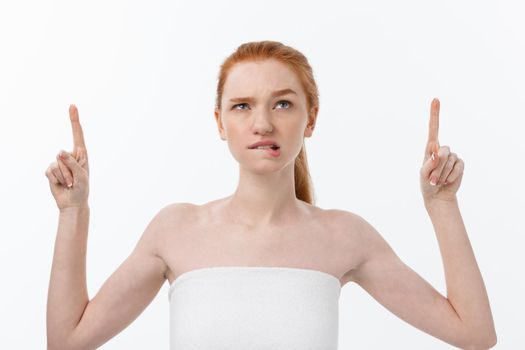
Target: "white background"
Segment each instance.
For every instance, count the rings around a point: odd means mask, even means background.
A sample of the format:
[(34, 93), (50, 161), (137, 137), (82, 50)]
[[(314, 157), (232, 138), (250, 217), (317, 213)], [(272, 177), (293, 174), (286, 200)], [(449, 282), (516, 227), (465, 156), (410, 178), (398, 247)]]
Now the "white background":
[[(525, 39), (524, 4), (519, 1), (369, 1), (365, 2), (201, 1), (154, 1), (7, 1), (0, 4), (0, 177), (0, 348), (43, 349), (46, 343), (46, 301), (58, 215), (44, 172), (60, 149), (72, 151), (72, 136), (68, 113), (69, 103), (77, 104), (90, 158), (90, 220), (87, 261), (88, 289), (91, 298), (131, 251), (151, 218), (166, 204), (176, 202), (204, 203), (231, 194), (237, 185), (238, 167), (225, 142), (220, 140), (213, 115), (218, 69), (223, 60), (243, 42), (259, 40), (278, 40), (303, 52), (311, 62), (320, 92), (320, 110), (314, 135), (305, 141), (318, 207), (349, 210), (364, 217), (381, 233), (402, 259), (444, 295), (446, 291), (443, 267), (433, 227), (421, 199), (419, 176), (428, 130), (430, 101), (437, 96), (441, 102), (439, 140), (465, 161), (464, 177), (458, 193), (460, 208), (489, 296), (498, 334), (497, 349), (513, 349), (525, 347), (522, 330), (524, 323), (524, 197)], [(340, 301), (340, 349), (447, 349), (453, 347), (417, 329), (393, 315), (356, 284), (350, 283), (343, 288)], [(107, 349), (168, 349), (169, 306), (167, 281), (155, 299), (132, 324), (100, 348)]]

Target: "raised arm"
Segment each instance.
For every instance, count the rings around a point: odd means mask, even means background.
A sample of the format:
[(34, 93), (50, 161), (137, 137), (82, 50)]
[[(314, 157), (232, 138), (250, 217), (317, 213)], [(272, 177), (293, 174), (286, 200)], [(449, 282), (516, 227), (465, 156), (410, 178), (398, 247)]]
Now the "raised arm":
[[(85, 305), (85, 309), (77, 324), (67, 337), (67, 349), (96, 349), (119, 333), (135, 320), (151, 302), (157, 294), (165, 281), (166, 264), (157, 254), (157, 249), (159, 242), (159, 235), (166, 226), (165, 224), (175, 212), (177, 203), (162, 209), (150, 222), (134, 249), (128, 257), (104, 283), (96, 295)], [(65, 349), (61, 345), (59, 349)]]
[[(377, 230), (363, 218), (355, 214), (347, 213), (347, 227), (356, 233), (359, 240), (359, 245), (363, 247), (363, 257), (359, 265), (349, 272), (349, 281), (355, 282), (365, 290), (377, 301), (392, 313), (413, 326), (445, 342), (463, 349), (487, 349), (495, 345), (496, 339), (492, 319), (487, 319), (485, 310), (466, 309), (471, 314), (460, 314), (448, 298), (444, 296), (416, 272), (402, 261)], [(479, 286), (463, 286), (466, 294)]]
[(51, 164), (46, 171), (51, 190), (60, 212), (49, 285), (47, 307), (47, 349), (94, 349), (106, 342), (132, 322), (153, 299), (165, 280), (166, 265), (158, 255), (156, 249), (160, 232), (166, 228), (165, 223), (173, 218), (182, 204), (174, 204), (166, 206), (152, 219), (136, 246), (129, 256), (107, 280), (93, 299), (89, 300), (86, 283), (86, 248), (89, 222), (88, 189), (88, 169), (87, 154), (76, 107), (72, 105), (70, 109), (70, 118), (73, 130), (74, 150), (63, 158), (57, 157), (57, 162)]
[(60, 213), (56, 238), (48, 292), (47, 309), (47, 334), (48, 348), (63, 348), (64, 341), (77, 324), (88, 301), (85, 271), (86, 242), (89, 223), (89, 207), (88, 203), (89, 185), (89, 170), (87, 152), (76, 106), (71, 105), (68, 111), (73, 133), (74, 148), (72, 154), (64, 151), (56, 156), (56, 161), (50, 164), (45, 173), (49, 180), (49, 185)]
[(128, 257), (104, 283), (96, 295), (89, 301), (87, 293), (85, 271), (85, 252), (87, 213), (86, 209), (61, 212), (61, 216), (55, 251), (49, 294), (47, 319), (48, 349), (76, 350), (98, 348), (124, 329), (136, 319), (155, 297), (165, 281), (166, 264), (157, 254), (160, 235), (166, 227), (166, 223), (182, 216), (183, 203), (174, 203), (163, 208), (149, 223), (134, 249)]
[(464, 349), (488, 349), (496, 344), (497, 338), (486, 289), (459, 210), (456, 194), (462, 179), (464, 163), (455, 153), (451, 153), (448, 146), (439, 146), (438, 136), (439, 114), (439, 100), (434, 99), (431, 104), (431, 113), (429, 127), (429, 135), (423, 165), (420, 172), (421, 185), (425, 206), (434, 226), (444, 266), (447, 291), (447, 297), (440, 294), (437, 290), (402, 261), (372, 225), (356, 214), (348, 213), (345, 218), (347, 227), (357, 233), (359, 244), (365, 252), (360, 265), (349, 272), (349, 280), (356, 282), (380, 303), (397, 316), (421, 330), (448, 343)]

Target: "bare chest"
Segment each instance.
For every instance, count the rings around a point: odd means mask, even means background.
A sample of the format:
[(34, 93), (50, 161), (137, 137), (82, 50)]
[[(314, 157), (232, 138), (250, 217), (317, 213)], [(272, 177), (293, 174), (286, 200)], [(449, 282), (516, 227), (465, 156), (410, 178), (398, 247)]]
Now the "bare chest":
[(356, 246), (347, 228), (340, 227), (334, 214), (329, 211), (323, 211), (302, 221), (281, 227), (268, 227), (255, 230), (242, 227), (231, 223), (213, 221), (197, 212), (183, 227), (178, 227), (179, 232), (166, 232), (161, 254), (168, 267), (167, 276), (170, 284), (181, 274), (199, 268), (221, 266), (247, 266), (288, 267), (317, 270), (330, 274), (339, 279), (342, 285), (347, 284), (346, 273), (357, 264)]

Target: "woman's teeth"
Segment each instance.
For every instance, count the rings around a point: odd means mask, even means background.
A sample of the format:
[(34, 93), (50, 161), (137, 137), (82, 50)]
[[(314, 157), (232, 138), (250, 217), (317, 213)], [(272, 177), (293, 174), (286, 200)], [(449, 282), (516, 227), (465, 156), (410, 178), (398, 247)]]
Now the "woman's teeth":
[(259, 146), (255, 148), (258, 149), (265, 149), (269, 148), (276, 149), (279, 147), (268, 145), (264, 146)]

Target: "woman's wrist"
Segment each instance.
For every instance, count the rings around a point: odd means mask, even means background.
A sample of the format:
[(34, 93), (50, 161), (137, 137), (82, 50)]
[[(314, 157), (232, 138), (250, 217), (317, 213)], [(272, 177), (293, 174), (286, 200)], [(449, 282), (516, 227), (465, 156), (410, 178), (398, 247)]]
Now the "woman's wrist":
[(79, 206), (60, 208), (59, 210), (61, 215), (62, 214), (75, 214), (87, 211), (90, 209), (88, 204), (86, 202), (84, 205)]

